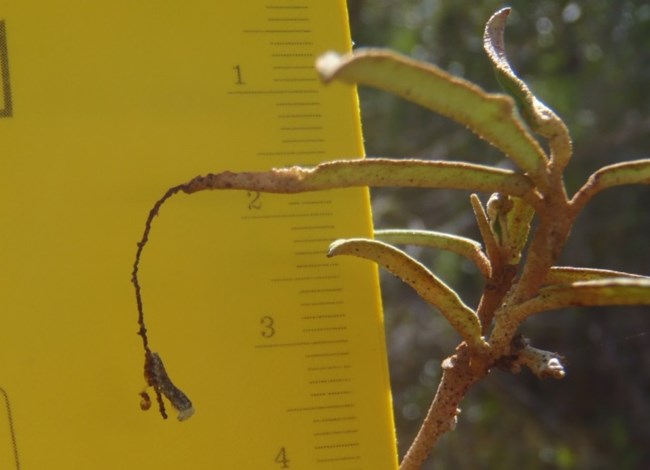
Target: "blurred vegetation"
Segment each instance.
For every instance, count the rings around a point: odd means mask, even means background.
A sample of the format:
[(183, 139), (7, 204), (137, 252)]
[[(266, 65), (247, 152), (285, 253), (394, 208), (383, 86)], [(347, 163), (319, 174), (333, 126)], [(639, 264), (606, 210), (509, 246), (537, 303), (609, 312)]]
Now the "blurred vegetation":
[[(444, 438), (431, 461), (437, 469), (479, 468), (494, 469), (650, 469), (650, 311), (646, 308), (594, 308), (543, 313), (526, 322), (524, 332), (536, 346), (566, 354), (569, 375), (562, 381), (540, 381), (527, 371), (515, 376), (496, 371), (468, 394), (457, 430)], [(553, 0), (530, 2), (515, 0), (506, 32), (509, 60), (535, 93), (564, 119), (572, 132), (576, 152), (565, 176), (570, 194), (594, 171), (604, 165), (650, 155), (650, 4), (644, 0), (574, 2)], [(484, 24), (491, 14), (504, 5), (496, 1), (388, 0), (348, 0), (355, 46), (384, 46), (436, 64), (493, 92), (499, 89), (481, 45)], [(443, 320), (400, 282), (383, 273), (382, 280), (400, 457), (406, 451), (426, 412), (440, 375), (440, 361), (452, 353), (459, 339)], [(510, 166), (498, 152), (459, 126), (416, 106), (375, 90), (360, 91), (367, 154), (373, 156), (402, 156), (482, 162)], [(615, 269), (650, 275), (650, 188), (636, 186), (609, 190), (596, 197), (579, 219), (561, 259), (561, 264)], [(378, 190), (372, 193), (376, 227), (428, 228), (479, 238), (466, 193), (446, 191)], [(482, 284), (473, 266), (449, 254), (415, 250), (416, 255), (462, 294), (466, 302), (476, 305)]]

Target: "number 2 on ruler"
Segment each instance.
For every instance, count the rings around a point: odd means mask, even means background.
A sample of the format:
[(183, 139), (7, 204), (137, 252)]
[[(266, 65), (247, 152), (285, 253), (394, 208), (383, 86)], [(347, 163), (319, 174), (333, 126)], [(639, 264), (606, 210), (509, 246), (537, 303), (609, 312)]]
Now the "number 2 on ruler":
[(274, 460), (276, 463), (280, 464), (280, 468), (284, 469), (289, 468), (289, 461), (285, 447), (281, 447), (277, 455)]

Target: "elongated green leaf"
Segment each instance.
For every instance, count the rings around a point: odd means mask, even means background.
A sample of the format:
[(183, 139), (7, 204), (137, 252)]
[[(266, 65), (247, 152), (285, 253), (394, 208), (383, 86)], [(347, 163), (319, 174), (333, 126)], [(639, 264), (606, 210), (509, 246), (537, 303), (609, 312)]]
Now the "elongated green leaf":
[(448, 234), (439, 232), (422, 230), (375, 230), (374, 235), (375, 239), (391, 245), (400, 244), (421, 246), (426, 247), (450, 251), (466, 258), (475, 263), (485, 278), (489, 278), (491, 270), (489, 260), (483, 251), (480, 243), (468, 238)]
[(420, 263), (402, 251), (383, 242), (366, 239), (347, 239), (334, 242), (329, 249), (328, 256), (351, 255), (371, 260), (379, 264), (411, 286), (416, 291), (420, 297), (440, 311), (458, 333), (462, 336), (469, 346), (482, 349), (486, 346), (481, 334), (481, 327), (475, 312), (463, 303), (456, 293)]
[(621, 185), (644, 184), (650, 184), (650, 159), (641, 159), (606, 166), (600, 169), (590, 176), (587, 182), (575, 195), (572, 201), (576, 208), (580, 208), (592, 197), (597, 193), (608, 188)]
[(480, 200), (476, 194), (470, 194), (470, 201), (476, 218), (477, 224), (485, 245), (485, 250), (489, 259), (494, 260), (498, 259), (500, 255), (500, 248), (492, 228), (487, 214)]
[(511, 265), (517, 265), (520, 261), (522, 251), (527, 241), (531, 222), (534, 215), (534, 210), (532, 206), (524, 201), (520, 198), (510, 196), (499, 193), (495, 193), (490, 198), (487, 206), (489, 218), (492, 225), (495, 238), (497, 239), (502, 251), (506, 262)]
[(456, 162), (443, 162), (403, 159), (398, 160), (373, 158), (369, 159), (341, 160), (324, 163), (314, 167), (306, 168), (296, 166), (261, 172), (226, 172), (197, 177), (184, 185), (183, 190), (188, 193), (212, 189), (242, 189), (266, 192), (290, 193), (359, 186), (384, 187), (412, 187), (458, 189), (484, 191), (488, 192), (497, 191), (519, 196), (532, 196), (532, 184), (528, 178), (515, 172), (478, 165)]
[(513, 207), (506, 215), (509, 239), (508, 240), (509, 251), (516, 259), (517, 263), (521, 257), (521, 253), (528, 239), (531, 224), (534, 214), (534, 209), (522, 199), (517, 197), (510, 197), (513, 203)]
[(640, 275), (603, 269), (568, 267), (552, 267), (544, 283), (548, 285), (557, 284), (568, 284), (581, 281), (599, 280), (615, 278), (642, 279), (646, 279), (650, 280), (650, 278)]
[(325, 54), (318, 59), (316, 66), (324, 81), (328, 82), (334, 79), (375, 87), (419, 104), (460, 123), (501, 150), (537, 183), (545, 181), (546, 156), (539, 144), (529, 133), (515, 112), (513, 100), (508, 95), (488, 93), (469, 81), (456, 77), (433, 65), (418, 62), (390, 51), (378, 49), (359, 49), (351, 54), (340, 56), (334, 53)]
[(568, 130), (562, 120), (549, 108), (535, 97), (527, 86), (513, 71), (508, 61), (505, 50), (504, 32), (506, 20), (511, 10), (510, 8), (503, 8), (494, 14), (489, 20), (486, 26), (484, 36), (484, 47), (494, 67), (497, 79), (504, 89), (514, 97), (525, 120), (533, 131), (548, 139), (554, 161), (557, 166), (564, 168), (570, 159), (572, 146)]
[(650, 305), (650, 279), (608, 278), (604, 279), (583, 281), (566, 284), (555, 285), (542, 288), (537, 296), (513, 308), (510, 313), (514, 319), (520, 320), (535, 313), (572, 306), (597, 306), (620, 305)]

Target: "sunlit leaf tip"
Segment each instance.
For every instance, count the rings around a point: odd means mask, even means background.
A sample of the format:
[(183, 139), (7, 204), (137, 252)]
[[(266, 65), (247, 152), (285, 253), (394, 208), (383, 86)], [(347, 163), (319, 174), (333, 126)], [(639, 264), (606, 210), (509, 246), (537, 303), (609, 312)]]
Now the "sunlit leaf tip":
[(563, 168), (567, 164), (572, 152), (572, 146), (568, 129), (561, 119), (547, 106), (535, 97), (527, 85), (516, 75), (507, 58), (505, 47), (505, 29), (506, 21), (511, 11), (511, 8), (503, 8), (495, 13), (487, 22), (484, 34), (484, 48), (493, 65), (497, 79), (506, 92), (512, 95), (515, 99), (523, 118), (533, 131), (548, 139), (555, 165)]

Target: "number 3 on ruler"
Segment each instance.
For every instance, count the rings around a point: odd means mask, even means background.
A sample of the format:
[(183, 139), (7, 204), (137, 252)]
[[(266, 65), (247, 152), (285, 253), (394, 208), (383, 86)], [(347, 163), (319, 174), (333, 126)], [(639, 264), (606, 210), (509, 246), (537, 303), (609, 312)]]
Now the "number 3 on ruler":
[(280, 468), (289, 468), (289, 462), (290, 462), (287, 456), (286, 448), (285, 447), (281, 447), (277, 455), (273, 461), (279, 464), (280, 464)]
[(275, 328), (274, 321), (273, 317), (269, 316), (264, 316), (259, 320), (263, 327), (261, 334), (264, 338), (272, 338), (275, 334)]

